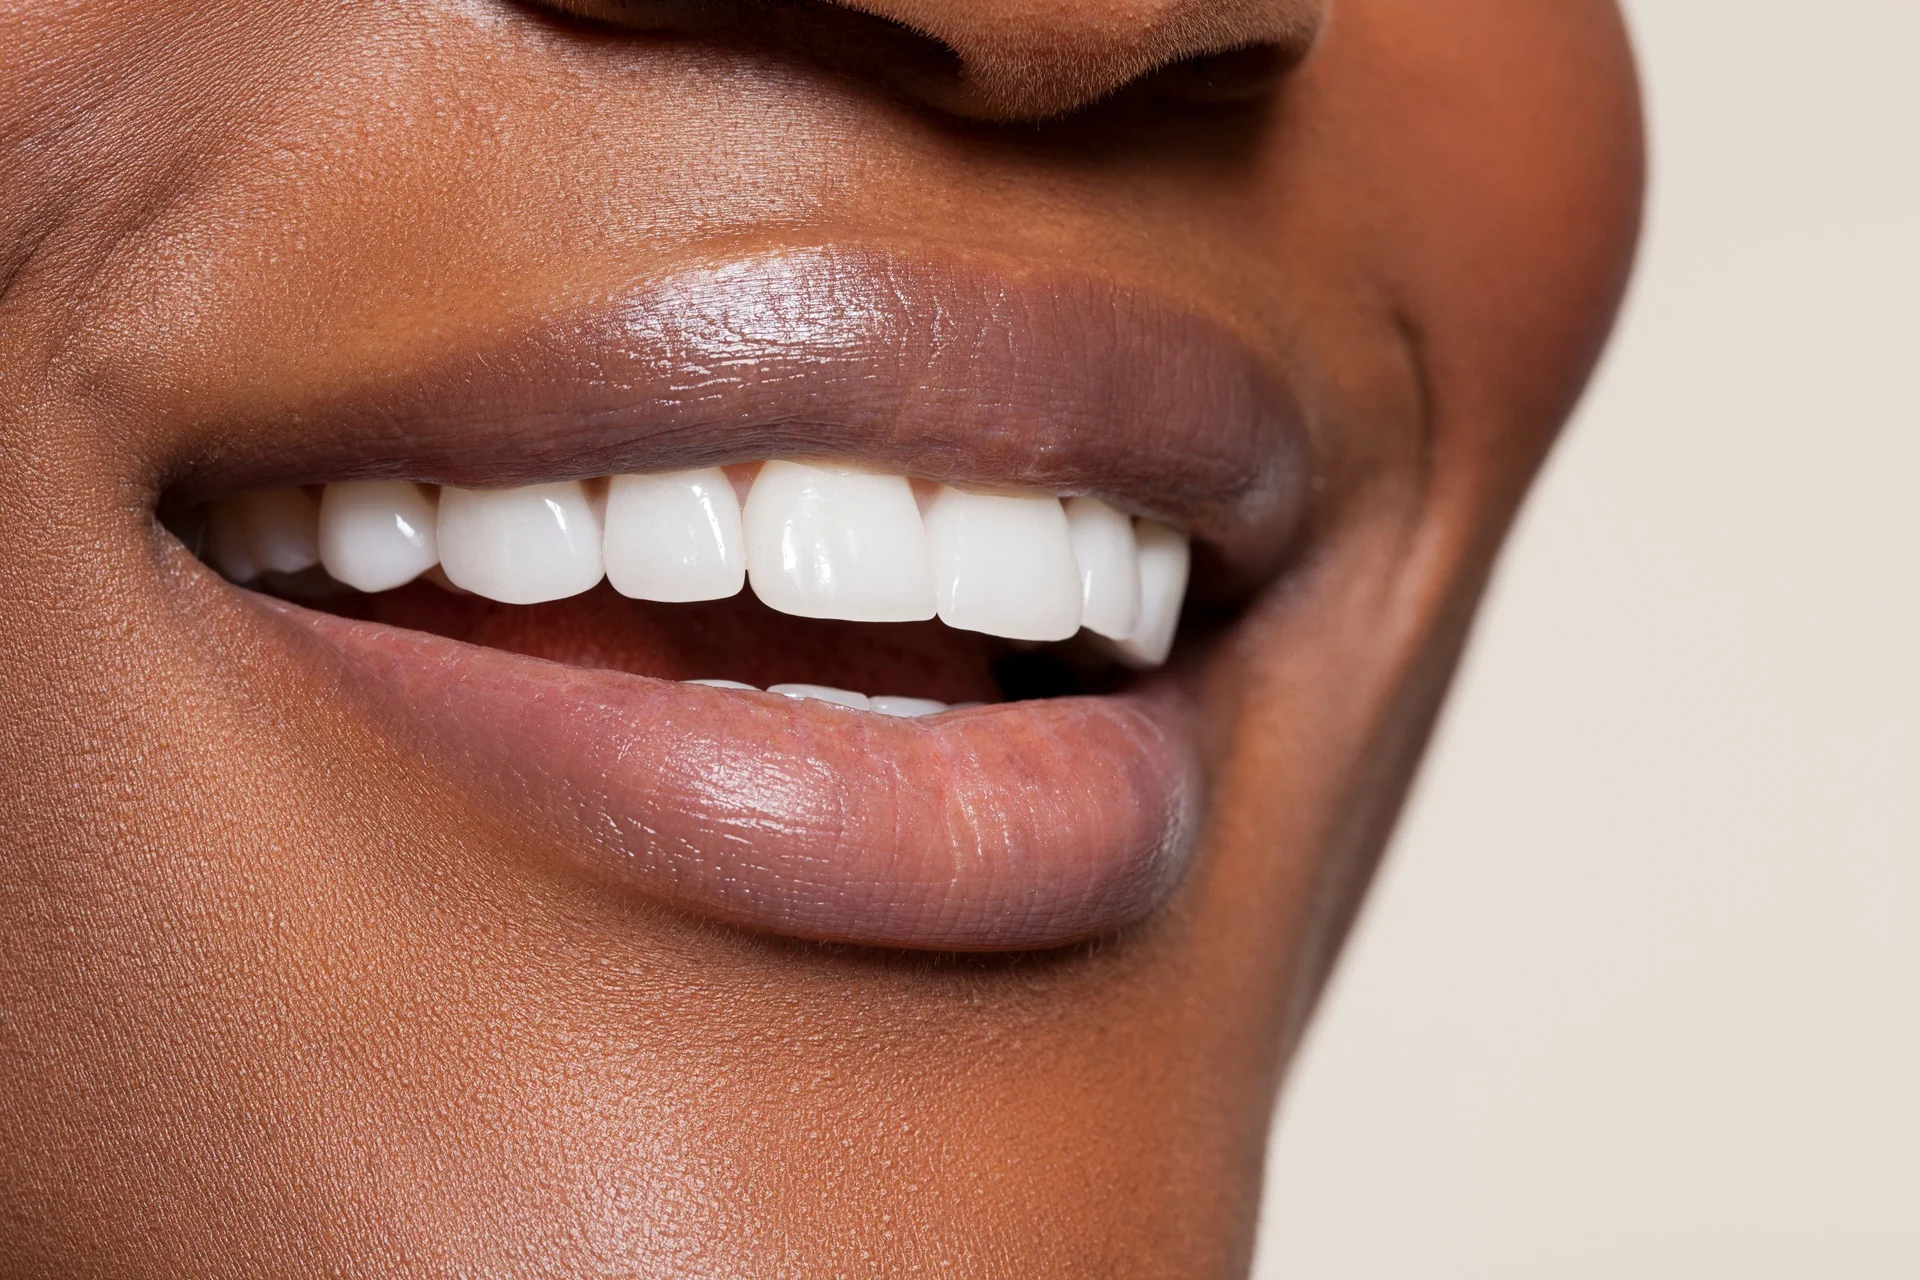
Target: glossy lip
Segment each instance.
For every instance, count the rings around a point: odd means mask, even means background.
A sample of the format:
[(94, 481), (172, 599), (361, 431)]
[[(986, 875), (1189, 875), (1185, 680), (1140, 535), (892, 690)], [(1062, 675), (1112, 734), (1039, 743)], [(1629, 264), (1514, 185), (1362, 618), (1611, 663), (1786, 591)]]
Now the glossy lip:
[[(1292, 390), (1223, 325), (1156, 295), (1089, 274), (871, 246), (790, 249), (678, 270), (662, 279), (538, 305), (476, 323), (420, 318), (404, 343), (378, 342), (310, 361), (291, 378), (263, 380), (188, 431), (161, 487), (179, 504), (250, 488), (341, 479), (392, 477), (478, 487), (792, 457), (840, 457), (931, 480), (1101, 497), (1190, 531), (1237, 590), (1272, 575), (1286, 553), (1304, 505), (1309, 451), (1305, 416)], [(430, 326), (439, 344), (419, 350)]]
[(1110, 932), (1150, 911), (1177, 880), (1191, 854), (1201, 787), (1176, 698), (1140, 694), (1013, 703), (912, 722), (805, 701), (566, 666), (373, 623), (349, 621), (260, 596), (261, 605), (326, 646), (343, 688), (358, 691), (365, 712), (409, 749), (452, 771), (591, 869), (654, 899), (738, 926), (809, 939), (917, 949), (997, 952), (1051, 947)]
[[(1291, 393), (1219, 325), (1097, 278), (842, 248), (787, 251), (681, 272), (656, 286), (489, 330), (492, 341), (387, 369), (362, 361), (358, 378), (325, 394), (283, 395), (270, 411), (236, 404), (232, 417), (253, 428), (200, 444), (168, 497), (183, 502), (249, 487), (385, 475), (446, 483), (503, 484), (784, 456), (831, 455), (926, 478), (1098, 495), (1191, 529), (1228, 582), (1255, 581), (1279, 565), (1301, 514), (1307, 438)], [(937, 950), (1035, 950), (1111, 932), (1139, 919), (1164, 898), (1189, 863), (1205, 813), (1197, 706), (1183, 678), (1162, 673), (1117, 695), (1018, 702), (910, 723), (818, 704), (571, 667), (256, 597), (262, 613), (361, 698), (366, 717), (429, 763), (467, 781), (481, 801), (602, 874), (656, 899), (738, 925), (811, 939)]]

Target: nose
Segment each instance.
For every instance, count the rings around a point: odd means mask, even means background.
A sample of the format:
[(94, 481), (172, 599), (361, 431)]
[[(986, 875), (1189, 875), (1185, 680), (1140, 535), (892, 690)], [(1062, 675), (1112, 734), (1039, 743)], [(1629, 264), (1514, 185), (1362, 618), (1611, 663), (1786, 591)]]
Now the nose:
[(1323, 20), (1326, 0), (837, 0), (845, 6), (881, 17), (942, 43), (958, 58), (961, 73), (943, 105), (970, 115), (1004, 119), (1035, 119), (1063, 113), (1089, 104), (1156, 69), (1216, 57), (1220, 74), (1241, 74), (1250, 66), (1264, 69), (1292, 64), (1310, 46)]
[(1039, 120), (1092, 104), (1153, 72), (1167, 70), (1169, 87), (1188, 97), (1219, 98), (1258, 88), (1303, 56), (1319, 33), (1329, 0), (534, 0), (546, 6), (636, 30), (674, 30), (772, 45), (846, 69), (876, 76), (951, 114), (996, 121)]

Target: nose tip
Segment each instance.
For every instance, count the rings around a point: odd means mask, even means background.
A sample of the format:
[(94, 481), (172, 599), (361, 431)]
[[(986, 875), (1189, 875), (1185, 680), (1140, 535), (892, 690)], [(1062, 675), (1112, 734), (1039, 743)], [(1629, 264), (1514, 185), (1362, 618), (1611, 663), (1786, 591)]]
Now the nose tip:
[(958, 75), (915, 88), (944, 109), (972, 117), (1006, 121), (1047, 118), (1090, 104), (1154, 69), (1219, 53), (1266, 50), (1265, 65), (1288, 66), (1309, 49), (1323, 21), (1326, 0), (836, 0), (845, 7), (891, 21), (946, 45), (959, 60)]

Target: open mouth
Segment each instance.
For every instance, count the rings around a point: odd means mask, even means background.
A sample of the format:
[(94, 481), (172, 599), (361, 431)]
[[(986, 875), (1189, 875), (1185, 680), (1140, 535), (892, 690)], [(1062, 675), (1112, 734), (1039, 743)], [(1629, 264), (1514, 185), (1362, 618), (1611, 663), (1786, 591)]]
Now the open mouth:
[(977, 492), (839, 465), (782, 462), (481, 490), (381, 479), (249, 493), (210, 504), (192, 539), (222, 575), (341, 616), (368, 619), (574, 665), (825, 702), (910, 719), (1002, 700), (1111, 689), (1114, 667), (1156, 668), (1170, 653), (1190, 570), (1187, 537), (1155, 521), (1136, 520), (1098, 498)]
[[(1056, 946), (1125, 927), (1162, 901), (1190, 860), (1206, 802), (1205, 725), (1190, 672), (1253, 589), (1275, 572), (1298, 517), (1303, 436), (1293, 404), (1234, 341), (1208, 325), (1095, 280), (1002, 274), (877, 251), (804, 250), (699, 270), (565, 318), (532, 321), (492, 344), (303, 405), (256, 456), (230, 449), (168, 493), (169, 524), (222, 577), (254, 587), (259, 619), (292, 632), (372, 721), (528, 833), (658, 900), (744, 927), (821, 940), (944, 950), (1006, 950)], [(1185, 608), (1192, 563), (1205, 620)]]

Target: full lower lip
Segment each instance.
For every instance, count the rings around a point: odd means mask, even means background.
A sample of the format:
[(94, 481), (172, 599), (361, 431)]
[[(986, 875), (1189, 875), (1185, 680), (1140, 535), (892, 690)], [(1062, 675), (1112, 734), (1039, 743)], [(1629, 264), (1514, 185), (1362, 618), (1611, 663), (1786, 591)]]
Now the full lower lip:
[[(181, 503), (246, 488), (382, 475), (464, 485), (513, 483), (800, 455), (836, 455), (925, 478), (1097, 495), (1187, 528), (1229, 592), (1271, 575), (1285, 559), (1302, 512), (1308, 443), (1292, 394), (1229, 332), (1188, 312), (1091, 277), (991, 270), (878, 249), (788, 251), (681, 273), (640, 292), (455, 330), (450, 350), (375, 350), (318, 390), (254, 379), (273, 399), (220, 405), (183, 446), (170, 496)], [(1204, 814), (1199, 716), (1183, 678), (1167, 674), (1116, 695), (1026, 701), (909, 724), (825, 706), (566, 666), (263, 600), (268, 619), (308, 641), (304, 651), (362, 692), (367, 719), (470, 785), (479, 805), (650, 897), (743, 926), (812, 939), (938, 950), (1016, 950), (1061, 945), (1124, 927), (1160, 903), (1189, 861)]]
[(1175, 883), (1193, 851), (1200, 797), (1199, 767), (1182, 722), (1188, 703), (1172, 678), (1124, 695), (1022, 701), (911, 722), (809, 702), (566, 666), (257, 597), (261, 609), (323, 647), (314, 657), (360, 695), (366, 714), (418, 756), (452, 772), (589, 869), (659, 900), (730, 924), (808, 939), (930, 950), (998, 951), (1049, 948), (1115, 931), (1149, 912)]

